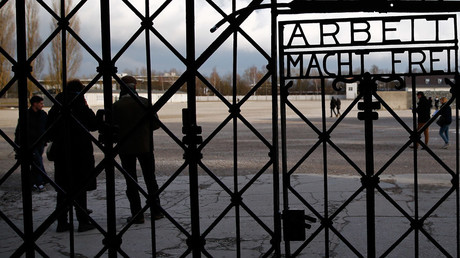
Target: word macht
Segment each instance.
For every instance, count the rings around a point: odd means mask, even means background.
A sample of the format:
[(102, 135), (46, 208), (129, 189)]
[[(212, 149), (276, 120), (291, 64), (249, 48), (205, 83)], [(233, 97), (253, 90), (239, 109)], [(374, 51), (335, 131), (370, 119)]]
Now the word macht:
[(280, 55), (286, 66), (286, 76), (292, 76), (297, 78), (308, 77), (314, 74), (334, 76), (339, 75), (345, 75), (363, 71), (376, 64), (387, 67), (393, 74), (417, 71), (422, 73), (445, 72), (450, 72), (454, 70), (455, 65), (453, 60), (457, 60), (457, 35), (455, 31), (456, 15), (446, 15), (408, 16), (384, 16), (341, 19), (332, 19), (289, 21), (280, 22)]

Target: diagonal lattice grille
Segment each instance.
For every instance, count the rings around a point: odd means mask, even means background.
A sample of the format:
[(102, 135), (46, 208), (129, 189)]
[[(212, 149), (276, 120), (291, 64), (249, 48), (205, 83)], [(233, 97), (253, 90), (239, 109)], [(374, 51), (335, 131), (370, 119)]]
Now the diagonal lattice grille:
[[(342, 115), (330, 119), (328, 96), (336, 94), (325, 74), (313, 75), (317, 94), (313, 102), (293, 100), (294, 91), (284, 78), (283, 53), (277, 51), (283, 45), (276, 22), (289, 20), (290, 14), (359, 11), (451, 11), (459, 9), (457, 1), (399, 2), (382, 1), (377, 5), (361, 1), (240, 1), (105, 1), (56, 1), (61, 9), (53, 10), (51, 1), (33, 1), (53, 24), (50, 33), (42, 36), (43, 42), (31, 50), (25, 18), (27, 1), (2, 0), (0, 10), (14, 9), (16, 50), (11, 50), (0, 40), (0, 60), (11, 74), (1, 78), (0, 99), (13, 96), (15, 110), (3, 110), (14, 124), (2, 123), (0, 128), (2, 161), (0, 184), (1, 202), (0, 206), (2, 254), (10, 256), (56, 256), (140, 256), (137, 243), (142, 242), (142, 256), (264, 256), (376, 256), (397, 255), (408, 246), (417, 257), (428, 247), (431, 255), (455, 256), (459, 249), (452, 248), (451, 241), (458, 241), (458, 122), (455, 126), (456, 143), (449, 155), (418, 139), (426, 127), (434, 128), (437, 116), (432, 117), (424, 128), (416, 129), (416, 116), (409, 112), (398, 112), (380, 89), (366, 95), (364, 85), (355, 97), (342, 105)], [(159, 120), (152, 118), (151, 124), (158, 123), (160, 127), (152, 137), (155, 147), (155, 161), (160, 185), (157, 191), (148, 191), (144, 180), (130, 177), (121, 164), (118, 152), (123, 139), (117, 139), (113, 121), (112, 105), (119, 97), (115, 89), (127, 87), (121, 80), (124, 64), (145, 66), (142, 78), (148, 105), (143, 105), (133, 92), (129, 93), (143, 109), (143, 118), (131, 126), (133, 131), (153, 113), (159, 114)], [(46, 161), (44, 170), (30, 158), (40, 139), (50, 138), (61, 123), (65, 124), (63, 131), (79, 130), (94, 148), (95, 166), (77, 189), (68, 192), (54, 178), (53, 163)], [(64, 86), (71, 77), (71, 61), (78, 57), (61, 55), (71, 48), (65, 43), (73, 41), (81, 49), (86, 61), (83, 65), (93, 70), (79, 96), (88, 96), (97, 89), (102, 90), (99, 105), (90, 108), (103, 110), (105, 120), (101, 121), (97, 132), (83, 121), (73, 109), (72, 101), (65, 103), (55, 98), (55, 90), (68, 94)], [(17, 120), (22, 127), (27, 125), (27, 102), (33, 90), (62, 111), (55, 123), (35, 141), (14, 141), (14, 131)], [(306, 240), (301, 242), (282, 241), (281, 221), (287, 219), (280, 211), (282, 205), (286, 211), (297, 205), (319, 220), (308, 233)], [(135, 183), (143, 201), (141, 213), (151, 213), (156, 197), (165, 200), (160, 208), (166, 219), (156, 221), (147, 215), (147, 223), (141, 226), (125, 222), (129, 209), (124, 191), (125, 179)], [(40, 79), (32, 65), (52, 51), (61, 52), (59, 82), (53, 85)], [(89, 233), (76, 232), (76, 228), (60, 236), (55, 231), (56, 218), (67, 212), (72, 222), (78, 211), (97, 228)], [(261, 73), (252, 76), (251, 88), (244, 88), (238, 73), (247, 54), (242, 48), (247, 48), (263, 66)], [(153, 94), (155, 71), (165, 69), (166, 60), (185, 71), (162, 86), (161, 94)], [(392, 180), (402, 170), (410, 174), (412, 200), (401, 200), (402, 196)], [(231, 91), (222, 87), (222, 82), (205, 72), (215, 64), (230, 67)], [(361, 105), (372, 101), (380, 103), (384, 110), (364, 112), (378, 112), (379, 118), (370, 125), (368, 119), (358, 120)], [(29, 174), (36, 169), (46, 178), (48, 191), (37, 195), (31, 191)], [(95, 179), (99, 182), (97, 191), (88, 193), (90, 212), (78, 204), (76, 196)], [(453, 78), (457, 73), (455, 69), (440, 74), (447, 77), (451, 88), (448, 104), (456, 105), (458, 89)], [(358, 34), (367, 35), (365, 24), (380, 19), (364, 15), (354, 25)], [(452, 63), (457, 63), (457, 35), (454, 40), (439, 39), (451, 53)], [(82, 17), (93, 20), (91, 30), (81, 31), (71, 22)], [(365, 37), (347, 44), (349, 54), (366, 55), (359, 48)], [(439, 175), (440, 187), (433, 190), (424, 182), (430, 173)], [(215, 96), (213, 105), (201, 104), (196, 96), (199, 91)], [(456, 15), (426, 15), (445, 26)], [(380, 241), (390, 224), (399, 230), (389, 241)], [(323, 23), (327, 38), (337, 41), (332, 23)], [(333, 55), (334, 49), (310, 51), (319, 58)], [(415, 92), (423, 86), (413, 82), (409, 101), (416, 106)], [(359, 76), (329, 76), (349, 82), (363, 79)], [(56, 192), (65, 196), (64, 205), (56, 208)], [(263, 97), (266, 105), (261, 109), (254, 109), (254, 103)], [(409, 146), (417, 141), (427, 150), (410, 150)], [(169, 104), (182, 95), (186, 102), (181, 105)], [(387, 81), (387, 74), (371, 73), (376, 78)], [(309, 64), (314, 70), (320, 67), (320, 61), (314, 60)], [(175, 39), (173, 31), (181, 30), (180, 40)], [(417, 75), (407, 72), (406, 76), (414, 82)], [(223, 59), (218, 56), (229, 49), (231, 53)], [(389, 210), (391, 217), (381, 216), (383, 209)], [(136, 21), (136, 26), (127, 26), (129, 18)], [(281, 130), (281, 148), (278, 147), (278, 130)], [(264, 20), (254, 27), (251, 19)], [(59, 48), (52, 50), (53, 43), (57, 38)], [(428, 190), (436, 191), (436, 196), (426, 194)], [(449, 229), (444, 225), (457, 225), (457, 229)], [(425, 15), (418, 15), (413, 21), (423, 19)], [(24, 140), (30, 131), (21, 132)], [(284, 189), (281, 203), (279, 188)], [(399, 42), (401, 52), (406, 42)], [(278, 124), (278, 107), (282, 118)], [(137, 51), (139, 44), (146, 51)], [(453, 206), (457, 212), (446, 211)], [(65, 152), (72, 151), (70, 143)], [(320, 176), (306, 179), (311, 174)], [(68, 155), (66, 164), (73, 159)]]

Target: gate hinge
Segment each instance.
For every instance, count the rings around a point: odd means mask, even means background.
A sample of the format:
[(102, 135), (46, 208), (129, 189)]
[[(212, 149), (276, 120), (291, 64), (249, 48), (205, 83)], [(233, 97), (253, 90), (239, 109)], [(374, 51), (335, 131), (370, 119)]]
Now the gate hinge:
[(304, 210), (284, 210), (282, 218), (283, 219), (284, 235), (284, 241), (304, 241), (306, 238), (306, 232), (305, 228), (311, 228), (311, 225), (304, 220), (314, 223), (318, 220), (317, 219), (307, 215), (306, 216)]

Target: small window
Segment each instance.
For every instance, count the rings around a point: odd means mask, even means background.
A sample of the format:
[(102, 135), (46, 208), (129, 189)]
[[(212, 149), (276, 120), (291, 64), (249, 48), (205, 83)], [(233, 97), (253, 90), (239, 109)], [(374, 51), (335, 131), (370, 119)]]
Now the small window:
[(442, 80), (443, 82), (442, 78), (439, 78), (438, 80), (438, 84), (442, 84)]
[(430, 84), (430, 79), (426, 78), (425, 80), (425, 84), (428, 84), (426, 85)]

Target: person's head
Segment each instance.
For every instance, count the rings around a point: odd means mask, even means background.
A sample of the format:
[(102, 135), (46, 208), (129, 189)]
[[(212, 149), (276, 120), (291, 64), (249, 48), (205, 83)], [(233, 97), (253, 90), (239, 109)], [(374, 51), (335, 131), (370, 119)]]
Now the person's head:
[[(121, 78), (122, 82), (124, 82), (129, 89), (130, 89), (135, 92), (136, 90), (137, 81), (133, 76), (129, 76), (129, 75)], [(120, 95), (123, 95), (128, 94), (128, 89), (127, 90), (125, 86), (124, 88), (122, 85)]]
[(31, 109), (36, 112), (40, 110), (42, 110), (44, 104), (43, 103), (43, 98), (39, 96), (32, 96), (30, 99)]
[(70, 92), (78, 93), (82, 91), (84, 89), (84, 85), (82, 83), (79, 79), (71, 79), (73, 80), (69, 80), (66, 85), (66, 89)]
[(440, 99), (440, 103), (443, 104), (447, 102), (447, 98), (445, 97), (441, 97)]
[(419, 91), (418, 93), (417, 91), (417, 98), (419, 98), (419, 99), (425, 96), (423, 92)]
[[(61, 100), (65, 102), (70, 102), (75, 96), (79, 94), (83, 91), (85, 86), (83, 84), (79, 79), (72, 79), (66, 82), (65, 89), (68, 93), (69, 94), (64, 94), (64, 99)], [(74, 103), (78, 103), (78, 105), (82, 104), (86, 105), (86, 101), (83, 95), (79, 95), (78, 99), (74, 101), (76, 102)]]

